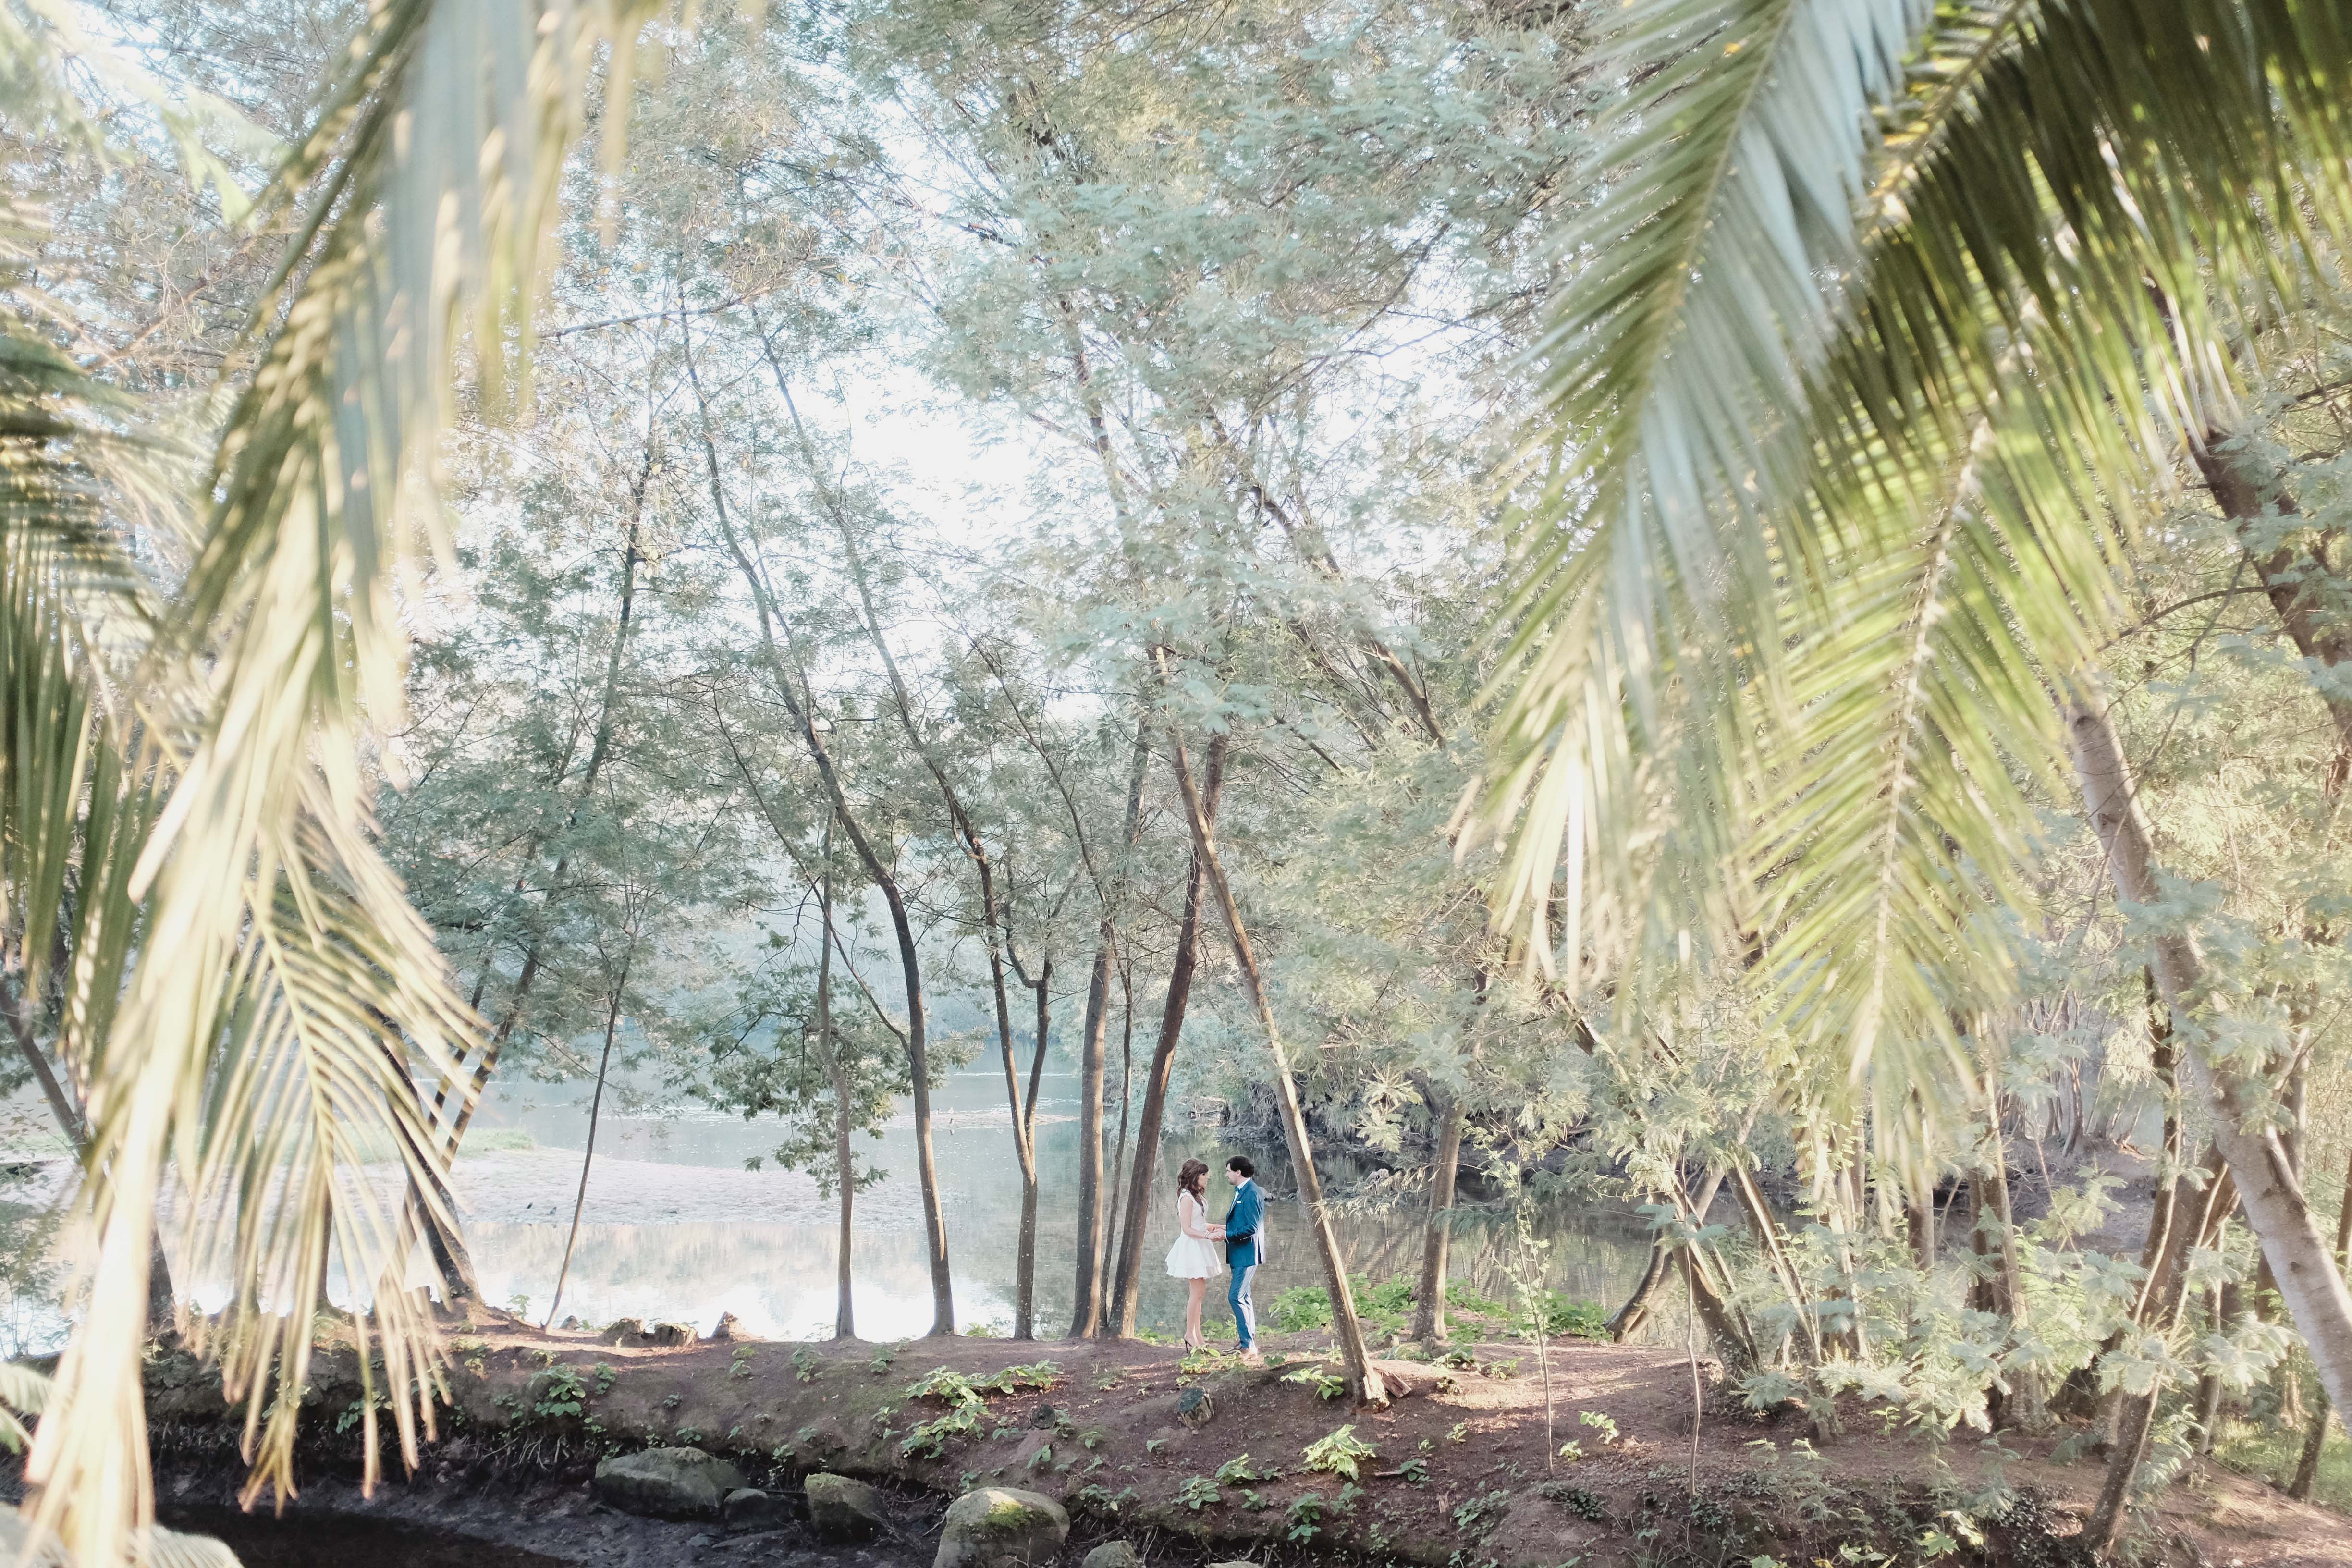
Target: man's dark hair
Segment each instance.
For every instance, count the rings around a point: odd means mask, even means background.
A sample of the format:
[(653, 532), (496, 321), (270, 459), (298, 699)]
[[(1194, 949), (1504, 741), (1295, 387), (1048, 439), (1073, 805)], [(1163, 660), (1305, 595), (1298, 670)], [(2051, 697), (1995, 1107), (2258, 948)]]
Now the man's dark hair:
[(1230, 1172), (1238, 1172), (1244, 1179), (1255, 1179), (1255, 1164), (1246, 1155), (1236, 1155), (1228, 1160), (1226, 1169)]

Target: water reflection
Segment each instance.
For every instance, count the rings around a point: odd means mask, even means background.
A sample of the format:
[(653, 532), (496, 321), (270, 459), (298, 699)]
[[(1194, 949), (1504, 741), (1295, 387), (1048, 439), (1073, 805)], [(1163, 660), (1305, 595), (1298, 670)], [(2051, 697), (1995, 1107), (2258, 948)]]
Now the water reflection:
[[(831, 1205), (805, 1176), (771, 1172), (750, 1177), (742, 1164), (773, 1148), (773, 1128), (692, 1112), (672, 1116), (606, 1118), (597, 1142), (604, 1178), (593, 1183), (561, 1311), (595, 1324), (627, 1316), (694, 1322), (705, 1333), (730, 1311), (758, 1337), (809, 1337), (831, 1332), (836, 1240)], [(525, 1296), (544, 1314), (561, 1260), (577, 1166), (551, 1152), (580, 1147), (586, 1114), (569, 1089), (530, 1086), (486, 1106), (480, 1126), (527, 1131), (540, 1148), (527, 1154), (489, 1153), (465, 1161), (460, 1181), (472, 1210), (467, 1227), (486, 1297), (497, 1302)], [(934, 1097), (940, 1163), (960, 1326), (1011, 1327), (1020, 1188), (1001, 1076), (970, 1069), (951, 1076)], [(910, 1123), (903, 1117), (860, 1153), (888, 1173), (885, 1183), (860, 1194), (853, 1287), (860, 1334), (874, 1340), (917, 1336), (930, 1326), (929, 1290)], [(1067, 1326), (1075, 1262), (1076, 1074), (1049, 1075), (1040, 1110), (1039, 1333), (1058, 1333)], [(1643, 1265), (1647, 1243), (1638, 1219), (1615, 1210), (1559, 1210), (1544, 1215), (1549, 1285), (1575, 1298), (1614, 1303), (1630, 1287)], [(1215, 1130), (1178, 1125), (1163, 1143), (1143, 1273), (1139, 1324), (1167, 1333), (1181, 1329), (1184, 1290), (1160, 1266), (1174, 1232), (1171, 1176), (1182, 1158), (1196, 1154), (1219, 1170), (1227, 1152)], [(1335, 1222), (1353, 1272), (1377, 1279), (1418, 1269), (1421, 1230), (1417, 1214), (1347, 1212)], [(1321, 1282), (1302, 1214), (1293, 1203), (1270, 1205), (1271, 1258), (1258, 1279), (1260, 1310), (1286, 1288)], [(1472, 1226), (1455, 1243), (1454, 1277), (1486, 1297), (1507, 1298), (1507, 1224)], [(1288, 1184), (1280, 1170), (1267, 1171), (1270, 1189)]]

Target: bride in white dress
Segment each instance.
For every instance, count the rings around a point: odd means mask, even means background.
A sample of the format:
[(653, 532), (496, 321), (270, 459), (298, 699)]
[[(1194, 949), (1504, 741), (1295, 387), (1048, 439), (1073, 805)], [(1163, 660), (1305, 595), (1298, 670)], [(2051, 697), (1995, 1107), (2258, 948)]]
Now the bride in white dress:
[(1211, 1225), (1205, 1217), (1205, 1183), (1209, 1167), (1197, 1158), (1185, 1161), (1177, 1176), (1179, 1191), (1176, 1206), (1179, 1233), (1169, 1253), (1165, 1266), (1170, 1276), (1188, 1281), (1189, 1290), (1184, 1344), (1187, 1351), (1203, 1348), (1202, 1311), (1207, 1281), (1223, 1271), (1222, 1226)]

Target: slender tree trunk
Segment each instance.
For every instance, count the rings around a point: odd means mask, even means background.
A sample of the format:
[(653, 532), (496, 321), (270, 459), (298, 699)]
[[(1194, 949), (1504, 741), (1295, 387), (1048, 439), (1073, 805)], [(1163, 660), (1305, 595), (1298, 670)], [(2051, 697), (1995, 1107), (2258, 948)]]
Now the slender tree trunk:
[(1445, 1339), (1445, 1293), (1459, 1157), (1466, 1112), (1464, 1096), (1447, 1093), (1444, 1099), (1424, 1235), (1423, 1263), (1412, 1338), (1427, 1344)]
[(626, 971), (625, 965), (622, 982), (610, 994), (607, 1021), (593, 1093), (574, 1209), (550, 1309), (542, 1328), (554, 1327), (584, 1208), (584, 1199), (600, 1120), (601, 1103), (623, 1000)]
[[(11, 1036), (41, 1090), (63, 1137), (78, 1161), (85, 1155), (89, 1142), (88, 1128), (76, 1097), (58, 1076), (37, 1036), (28, 987), (24, 984), (25, 968), (17, 962), (8, 981), (0, 983), (0, 1013), (5, 1013)], [(176, 1305), (169, 1264), (162, 1244), (162, 1229), (159, 1222), (152, 1236), (148, 1286), (150, 1331), (159, 1331), (173, 1323)]]
[(839, 1209), (836, 1272), (836, 1339), (856, 1339), (853, 1290), (853, 1226), (856, 1184), (854, 1151), (854, 1084), (837, 1047), (831, 1007), (831, 973), (834, 940), (831, 914), (833, 901), (832, 822), (829, 815), (824, 846), (824, 866), (820, 889), (821, 950), (816, 994), (816, 1031), (820, 1062), (832, 1085), (835, 1105), (835, 1174)]
[[(1606, 1320), (1605, 1328), (1612, 1341), (1622, 1342), (1641, 1328), (1647, 1320), (1656, 1290), (1670, 1272), (1675, 1247), (1665, 1231), (1655, 1232), (1645, 1268), (1625, 1301)], [(1709, 1171), (1696, 1195), (1686, 1200), (1691, 1214), (1703, 1224), (1724, 1179), (1722, 1170)]]
[[(2116, 1426), (2105, 1482), (2082, 1537), (2085, 1548), (2094, 1553), (2104, 1552), (2113, 1544), (2126, 1514), (2135, 1475), (2145, 1454), (2162, 1388), (2160, 1384), (2145, 1394), (2126, 1394), (2118, 1404)], [(2147, 1300), (2150, 1312), (2140, 1322), (2142, 1331), (2168, 1335), (2177, 1327), (2185, 1299), (2190, 1251), (2214, 1233), (2236, 1195), (2235, 1184), (2217, 1149), (2206, 1164), (2210, 1177), (2192, 1226), (2176, 1231)]]
[(2158, 1288), (2158, 1278), (2180, 1215), (2185, 1142), (2177, 1078), (2177, 1052), (2168, 1009), (2164, 1005), (2152, 970), (2144, 966), (2151, 1071), (2163, 1091), (2164, 1118), (2158, 1180), (2152, 1187), (2150, 1217), (2139, 1266), (2143, 1279), (2125, 1324), (2111, 1333), (2091, 1363), (2069, 1378), (2069, 1387), (2082, 1390), (2079, 1401), (2106, 1435), (2103, 1441), (2111, 1448), (2116, 1439), (2124, 1394), (2120, 1389), (2098, 1394), (2093, 1377), (2099, 1362), (2123, 1346), (2127, 1331), (2146, 1320)]
[[(1119, 1338), (1131, 1338), (1136, 1331), (1140, 1292), (1140, 1273), (1168, 1089), (1197, 964), (1203, 873), (1202, 858), (1196, 847), (1190, 858), (1182, 911), (1163, 1002), (1162, 1016), (1148, 1072), (1135, 1144), (1134, 1167), (1129, 1188), (1115, 1277), (1113, 1314)], [(1213, 827), (1221, 792), (1228, 737), (1222, 733), (1211, 737), (1204, 765), (1202, 789), (1204, 818)]]
[[(608, 656), (596, 726), (577, 802), (567, 816), (567, 828), (577, 824), (581, 805), (591, 799), (612, 747), (617, 691), (632, 626), (636, 568), (642, 560), (641, 530), (645, 500), (656, 460), (656, 445), (649, 435), (631, 493), (631, 508), (621, 565), (614, 638)], [(491, 1036), (477, 1058), (446, 1137), (445, 1156), (453, 1162), (503, 1051), (527, 1011), (529, 999), (542, 967), (539, 942), (534, 939), (526, 950), (514, 989)], [(421, 1232), (450, 1302), (479, 1299), (478, 1277), (461, 1234), (443, 1221), (413, 1190), (406, 1207)], [(441, 1114), (456, 1084), (445, 1077), (436, 1089), (433, 1110)], [(561, 889), (568, 868), (569, 851), (559, 859), (550, 880), (551, 889)], [(560, 787), (572, 754), (568, 748), (554, 784)], [(535, 837), (525, 858), (536, 857), (540, 842)]]
[(1019, 1113), (1032, 1153), (1030, 1179), (1024, 1184), (1019, 1229), (1019, 1289), (1021, 1299), (1031, 1302), (1031, 1338), (1034, 1334), (1039, 1184), (1035, 1177), (1034, 1156), (1036, 1126), (1035, 1110), (1050, 1037), (1050, 989), (1052, 963), (1049, 955), (1041, 961), (1038, 975), (1032, 985), (1034, 1004), (1033, 1047), (1029, 1079)]
[(1002, 1066), (1006, 1087), (1015, 1155), (1022, 1181), (1022, 1224), (1016, 1248), (1016, 1298), (1013, 1339), (1025, 1341), (1034, 1338), (1035, 1227), (1037, 1171), (1029, 1121), (1024, 1115), (1013, 1049), (1007, 982), (1003, 957), (996, 943), (992, 908), (989, 915), (989, 955)]
[[(2212, 1454), (2222, 1407), (2223, 1389), (2219, 1373), (2209, 1369), (2200, 1376), (2195, 1395), (2196, 1422), (2194, 1449), (2200, 1457)], [(2218, 1283), (2208, 1293), (2208, 1313), (2211, 1332), (2223, 1333), (2239, 1319), (2240, 1295), (2234, 1284)], [(2226, 1236), (2226, 1222), (2221, 1230)]]
[[(1110, 969), (1116, 940), (1113, 900), (1104, 900), (1081, 1034), (1077, 1234), (1070, 1337), (1097, 1337), (1108, 1328), (1104, 1312), (1102, 1254), (1108, 1215), (1105, 1191), (1103, 1134), (1107, 1068), (1106, 1043)], [(1130, 852), (1139, 828), (1144, 778), (1149, 758), (1150, 703), (1146, 703), (1139, 721), (1133, 747), (1122, 844)]]
[(787, 642), (796, 635), (776, 604), (764, 575), (737, 533), (726, 502), (717, 449), (709, 433), (709, 415), (689, 351), (685, 358), (702, 417), (701, 436), (715, 516), (725, 543), (751, 593), (761, 634), (761, 647), (773, 688), (790, 712), (820, 777), (835, 817), (849, 838), (868, 877), (883, 893), (899, 952), (908, 1009), (906, 1036), (920, 1195), (924, 1211), (934, 1312), (930, 1336), (950, 1336), (955, 1329), (949, 1245), (940, 1192), (929, 1092), (927, 1026), (919, 951), (903, 895), (891, 863), (884, 859), (852, 809), (830, 749), (816, 727), (814, 698), (797, 647), (790, 658), (777, 639), (780, 626)]
[(1732, 1376), (1740, 1376), (1759, 1364), (1760, 1356), (1753, 1336), (1735, 1313), (1696, 1246), (1685, 1246), (1678, 1249), (1684, 1254), (1684, 1272), (1690, 1289), (1694, 1310)]
[(1654, 1237), (1644, 1268), (1624, 1302), (1606, 1321), (1605, 1329), (1612, 1342), (1623, 1342), (1646, 1321), (1656, 1289), (1668, 1274), (1675, 1248), (1662, 1231)]
[(1275, 1089), (1310, 1228), (1325, 1273), (1333, 1311), (1334, 1332), (1360, 1402), (1370, 1405), (1385, 1405), (1388, 1393), (1372, 1365), (1354, 1307), (1351, 1287), (1327, 1208), (1296, 1084), (1244, 922), (1215, 847), (1213, 837), (1180, 737), (1171, 731), (1172, 762), (1192, 827), (1194, 847), (1226, 925), (1244, 986), (1266, 1036), (1275, 1068)]
[[(1993, 1226), (1997, 1261), (1995, 1310), (2008, 1319), (2011, 1342), (2022, 1342), (2030, 1332), (2030, 1311), (2018, 1250), (2010, 1187), (2006, 1174), (2006, 1152), (1997, 1100), (1991, 1108), (1987, 1147), (1980, 1172), (1990, 1213), (1978, 1216), (1980, 1234), (1988, 1218)], [(2009, 1387), (2003, 1402), (2003, 1417), (2022, 1431), (2039, 1434), (2051, 1425), (2041, 1373), (2035, 1368), (2019, 1367), (2009, 1372)]]
[[(2300, 1500), (2309, 1499), (2315, 1483), (2331, 1413), (2331, 1400), (2323, 1393), (2311, 1414), (2304, 1447), (2288, 1489), (2289, 1496)], [(2352, 1270), (2352, 1156), (2348, 1156), (2335, 1241), (2339, 1266)], [(2347, 1421), (2347, 1429), (2352, 1429), (2352, 1421)]]
[(1104, 1318), (1102, 1331), (1107, 1337), (1118, 1337), (1112, 1282), (1117, 1250), (1112, 1245), (1120, 1215), (1129, 1156), (1129, 1135), (1132, 1108), (1132, 1045), (1133, 1003), (1130, 964), (1123, 950), (1118, 960), (1122, 996), (1122, 1019), (1120, 1115), (1117, 1139), (1109, 1164), (1108, 1198), (1104, 1207), (1104, 1243), (1098, 1254)]
[[(2236, 1179), (2248, 1216), (2293, 1320), (2310, 1349), (2324, 1388), (2338, 1408), (2352, 1407), (2352, 1298), (2274, 1131), (2243, 1123), (2240, 1115), (2260, 1102), (2260, 1086), (2242, 1082), (2232, 1067), (2216, 1068), (2203, 1050), (2201, 1032), (2182, 1028), (2191, 1081), (2212, 1112), (2214, 1140)], [(2151, 905), (2160, 901), (2151, 836), (2133, 791), (2127, 766), (2103, 696), (2087, 693), (2069, 704), (2065, 716), (2079, 779), (2119, 898), (2133, 904)], [(2207, 994), (2205, 965), (2197, 941), (2188, 932), (2166, 932), (2155, 938), (2156, 973), (2178, 1029), (2220, 1001)]]

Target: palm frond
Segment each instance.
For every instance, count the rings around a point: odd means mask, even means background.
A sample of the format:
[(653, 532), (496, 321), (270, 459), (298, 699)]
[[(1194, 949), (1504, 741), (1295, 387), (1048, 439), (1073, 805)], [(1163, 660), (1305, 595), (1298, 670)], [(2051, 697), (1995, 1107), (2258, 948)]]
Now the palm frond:
[[(1569, 278), (1531, 358), (1541, 369), (1544, 424), (1557, 456), (1504, 615), (1517, 628), (1502, 662), (1513, 696), (1496, 741), (1500, 771), (1480, 804), (1488, 823), (1508, 821), (1546, 771), (1585, 774), (1549, 782), (1507, 862), (1496, 918), (1528, 921), (1534, 952), (1547, 955), (1549, 894), (1562, 848), (1580, 862), (1566, 924), (1581, 939), (1605, 926), (1621, 942), (1638, 942), (1651, 924), (1640, 889), (1659, 883), (1658, 830), (1643, 801), (1690, 797), (1689, 783), (1726, 775), (1706, 708), (1731, 706), (1756, 658), (1770, 655), (1775, 544), (1751, 511), (1738, 529), (1722, 520), (1750, 508), (1764, 478), (1784, 489), (1792, 456), (1787, 427), (1833, 328), (1818, 279), (1853, 263), (1874, 111), (1901, 89), (1901, 62), (1930, 11), (1916, 0), (1649, 0), (1613, 11), (1598, 41), (1601, 74), (1624, 78), (1631, 89), (1595, 132), (1601, 150), (1583, 175), (1591, 200), (1556, 246)], [(1684, 850), (1704, 868), (1729, 854), (1736, 824), (1725, 813), (1693, 810), (1674, 826)], [(1584, 918), (1587, 887), (1609, 889), (1596, 921)], [(1665, 930), (1688, 929), (1686, 902), (1677, 900)]]
[[(1999, 997), (2007, 984), (2003, 944), (1982, 939), (1982, 918), (2017, 900), (2032, 783), (2062, 755), (2047, 689), (2094, 646), (2116, 602), (2135, 502), (2231, 395), (2227, 348), (2246, 309), (2295, 289), (2314, 243), (2341, 235), (2352, 200), (2338, 92), (2349, 55), (2343, 19), (2324, 4), (2201, 1), (2153, 16), (2118, 0), (1948, 8), (1899, 79), (1866, 78), (1875, 121), (1848, 122), (1851, 146), (1878, 145), (1853, 224), (1818, 226), (1852, 255), (1748, 244), (1709, 248), (1693, 275), (1666, 264), (1698, 248), (1636, 230), (1565, 286), (1545, 369), (1557, 437), (1591, 468), (1580, 488), (1559, 486), (1522, 571), (1496, 778), (1478, 804), (1487, 826), (1516, 825), (1507, 909), (1541, 911), (1570, 827), (1580, 820), (1586, 853), (1566, 892), (1571, 905), (1642, 908), (1655, 880), (1745, 940), (1760, 882), (1773, 995), (1787, 1019), (1844, 1047), (1860, 1074), (1881, 1046), (1943, 1043), (1946, 1066), (1965, 1074), (1948, 1011)], [(1669, 207), (1707, 189), (1692, 151), (1721, 100), (1696, 90), (1624, 130), (1628, 162), (1660, 173)], [(1684, 88), (1739, 78), (1738, 53), (1708, 60), (1671, 36)], [(1670, 398), (1645, 354), (1720, 384)], [(1823, 51), (1812, 75), (1846, 61), (1851, 44), (1781, 35), (1783, 49)], [(1717, 296), (1759, 308), (1727, 324), (1703, 293), (1711, 267)], [(1674, 828), (1695, 852), (1643, 858)], [(1611, 384), (1642, 395), (1638, 416), (1613, 400)], [(1799, 289), (1794, 257), (1820, 258)]]
[[(456, 342), (471, 329), (484, 382), (501, 383), (507, 351), (526, 334), (561, 163), (583, 127), (586, 87), (602, 45), (630, 40), (650, 7), (625, 0), (506, 0), (488, 5), (399, 0), (373, 7), (347, 76), (271, 198), (308, 204), (275, 298), (257, 325), (258, 362), (219, 447), (193, 567), (140, 667), (115, 762), (91, 763), (81, 877), (99, 934), (79, 955), (101, 972), (68, 1012), (64, 1048), (87, 1077), (93, 1136), (83, 1205), (98, 1239), (86, 1314), (58, 1369), (58, 1405), (36, 1433), (34, 1527), (58, 1534), (79, 1563), (112, 1564), (142, 1549), (150, 1511), (140, 1373), (155, 1200), (170, 1163), (190, 1187), (188, 1268), (226, 1274), (237, 1290), (219, 1333), (229, 1391), (247, 1399), (256, 1488), (286, 1489), (312, 1321), (332, 1259), (373, 1307), (353, 1323), (363, 1368), (382, 1343), (388, 1404), (412, 1464), (438, 1363), (433, 1326), (401, 1280), (413, 1237), (364, 1178), (363, 1163), (391, 1146), (430, 1204), (443, 1202), (446, 1172), (410, 1074), (446, 1072), (473, 1027), (425, 930), (373, 844), (365, 738), (399, 715), (405, 643), (395, 608), (402, 574), (443, 546), (432, 462), (451, 401)], [(121, 973), (136, 923), (137, 952), (117, 1014), (102, 972)]]

